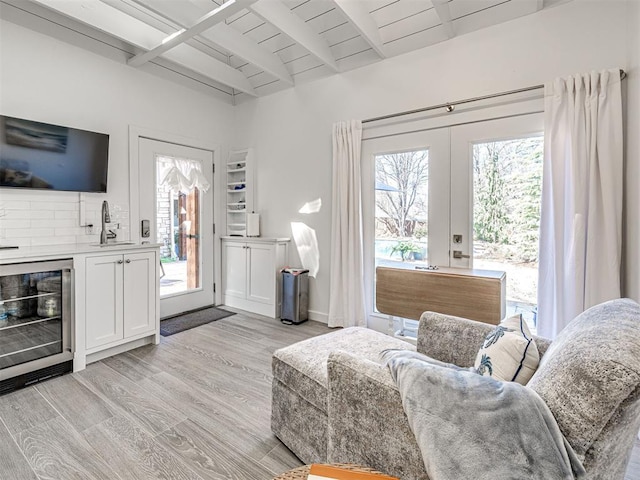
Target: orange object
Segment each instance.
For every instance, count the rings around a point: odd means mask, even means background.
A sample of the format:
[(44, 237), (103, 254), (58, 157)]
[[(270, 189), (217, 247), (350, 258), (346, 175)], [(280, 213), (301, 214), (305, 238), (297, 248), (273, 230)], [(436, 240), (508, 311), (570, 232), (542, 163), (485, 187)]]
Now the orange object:
[(308, 480), (400, 480), (396, 477), (392, 477), (379, 473), (372, 473), (361, 471), (348, 470), (343, 468), (329, 465), (316, 464), (312, 464), (309, 473)]

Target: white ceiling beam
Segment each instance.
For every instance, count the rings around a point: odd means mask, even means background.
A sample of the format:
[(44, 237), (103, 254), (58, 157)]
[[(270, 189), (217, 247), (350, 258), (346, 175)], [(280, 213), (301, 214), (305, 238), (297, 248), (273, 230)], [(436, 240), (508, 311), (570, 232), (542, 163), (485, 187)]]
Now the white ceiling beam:
[[(158, 44), (166, 37), (165, 33), (110, 6), (98, 0), (81, 0), (69, 1), (49, 0), (33, 0), (38, 3), (67, 16), (80, 21), (142, 49), (147, 50)], [(164, 58), (223, 84), (253, 96), (257, 94), (246, 77), (239, 71), (186, 44), (180, 44), (164, 54)]]
[[(250, 63), (289, 85), (293, 85), (294, 81), (281, 59), (265, 47), (259, 44), (246, 35), (242, 34), (222, 21), (210, 29), (201, 33), (199, 38), (212, 42), (229, 53)], [(186, 27), (195, 23), (203, 11), (211, 7), (211, 0), (192, 0), (188, 2), (159, 2), (152, 0), (135, 0), (138, 6), (173, 23), (177, 28)], [(109, 2), (122, 0), (101, 0)]]
[(229, 52), (262, 69), (267, 73), (272, 75), (290, 85), (294, 84), (293, 79), (286, 67), (279, 57), (264, 47), (256, 43), (247, 36), (242, 34), (232, 27), (222, 23), (215, 26), (201, 35)]
[(336, 5), (343, 13), (354, 27), (358, 31), (362, 37), (381, 58), (386, 58), (386, 56), (378, 27), (367, 9), (367, 3), (360, 0), (333, 0)]
[(294, 13), (284, 4), (279, 0), (260, 0), (254, 4), (249, 9), (265, 21), (270, 23), (334, 71), (338, 72), (339, 70), (334, 57), (326, 41), (299, 17)]
[(452, 38), (456, 36), (453, 26), (451, 13), (449, 7), (448, 0), (432, 0), (432, 3), (437, 14), (441, 22), (446, 34), (448, 38)]
[(229, 0), (217, 8), (209, 12), (196, 21), (195, 24), (186, 29), (177, 32), (163, 39), (161, 43), (147, 52), (137, 55), (127, 61), (128, 64), (134, 67), (138, 67), (151, 60), (209, 29), (223, 21), (228, 17), (234, 14), (256, 2), (258, 0)]

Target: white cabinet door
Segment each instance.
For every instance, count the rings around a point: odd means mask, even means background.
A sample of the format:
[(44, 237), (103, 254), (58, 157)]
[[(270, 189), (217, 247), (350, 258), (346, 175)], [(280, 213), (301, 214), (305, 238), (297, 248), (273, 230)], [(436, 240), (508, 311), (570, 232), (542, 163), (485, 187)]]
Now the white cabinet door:
[(140, 334), (154, 332), (156, 325), (156, 300), (157, 283), (156, 256), (154, 252), (147, 252), (143, 253), (133, 253), (124, 255), (124, 267), (123, 284), (124, 288), (123, 299), (124, 314), (123, 318), (124, 334), (125, 338)]
[(224, 295), (246, 299), (247, 285), (247, 247), (245, 243), (229, 242), (223, 242), (223, 263)]
[(108, 256), (86, 258), (86, 266), (85, 299), (86, 325), (86, 348), (89, 349), (123, 339), (123, 255), (110, 255)]
[(274, 286), (276, 277), (275, 256), (275, 246), (266, 244), (250, 243), (247, 248), (247, 299), (253, 301), (268, 304), (274, 304), (275, 300), (275, 290)]

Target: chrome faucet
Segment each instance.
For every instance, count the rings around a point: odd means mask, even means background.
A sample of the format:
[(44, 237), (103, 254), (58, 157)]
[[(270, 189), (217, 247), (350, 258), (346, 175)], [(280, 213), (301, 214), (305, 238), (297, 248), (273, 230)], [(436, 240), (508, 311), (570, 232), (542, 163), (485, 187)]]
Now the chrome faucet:
[(107, 244), (108, 234), (106, 227), (106, 224), (111, 222), (109, 210), (109, 203), (105, 200), (102, 204), (101, 218), (102, 224), (100, 239), (100, 244), (102, 245)]

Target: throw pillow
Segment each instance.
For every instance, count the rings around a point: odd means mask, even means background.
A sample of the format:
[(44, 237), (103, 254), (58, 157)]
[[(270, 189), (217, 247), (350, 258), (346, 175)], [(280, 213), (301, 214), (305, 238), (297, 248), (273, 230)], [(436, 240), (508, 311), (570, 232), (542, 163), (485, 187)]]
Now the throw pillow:
[(525, 321), (521, 315), (515, 315), (504, 320), (486, 337), (477, 355), (474, 366), (476, 373), (502, 381), (515, 381), (525, 386), (536, 371), (539, 361), (539, 352)]

